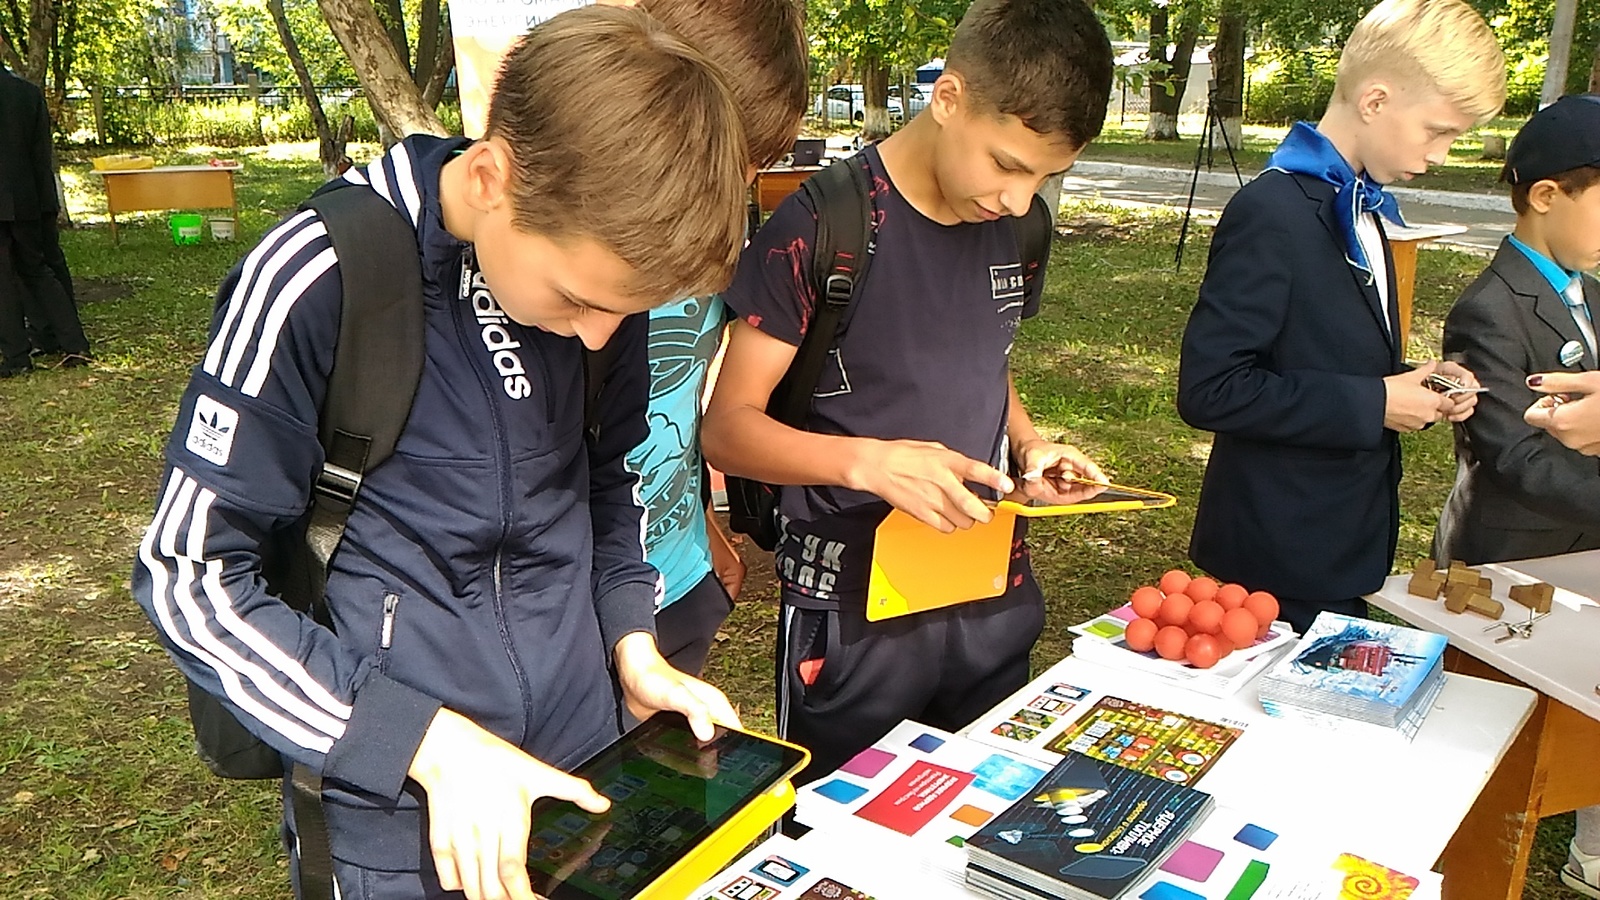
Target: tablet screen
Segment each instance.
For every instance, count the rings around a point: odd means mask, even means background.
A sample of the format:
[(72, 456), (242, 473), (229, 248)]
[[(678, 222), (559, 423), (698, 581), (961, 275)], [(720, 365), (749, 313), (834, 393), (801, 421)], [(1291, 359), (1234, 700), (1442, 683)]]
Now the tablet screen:
[(597, 791), (613, 800), (609, 812), (595, 816), (566, 801), (542, 799), (533, 804), (527, 865), (535, 892), (549, 900), (622, 900), (636, 895), (754, 799), (788, 778), (804, 760), (800, 752), (777, 742), (719, 727), (711, 742), (700, 746), (681, 715), (661, 712), (583, 764), (573, 774), (589, 779)]
[(1094, 511), (1096, 507), (1110, 506), (1122, 509), (1133, 507), (1145, 507), (1158, 508), (1172, 505), (1175, 499), (1168, 494), (1120, 485), (1106, 485), (1103, 489), (1088, 498), (1069, 505), (1054, 505), (1038, 500), (1030, 500), (1018, 504), (1021, 508), (1016, 511), (1023, 515), (1046, 515), (1070, 510), (1083, 512)]

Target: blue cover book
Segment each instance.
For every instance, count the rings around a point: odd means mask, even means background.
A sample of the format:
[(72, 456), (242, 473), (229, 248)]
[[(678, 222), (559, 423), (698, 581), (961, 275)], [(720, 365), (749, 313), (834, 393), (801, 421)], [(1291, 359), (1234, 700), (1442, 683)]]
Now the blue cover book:
[(984, 826), (968, 842), (968, 882), (992, 892), (1023, 896), (1116, 898), (1161, 862), (1208, 813), (1213, 802), (1210, 794), (1070, 751), (1063, 760), (1021, 799)]
[(1302, 696), (1312, 693), (1336, 695), (1348, 703), (1363, 706), (1383, 706), (1397, 711), (1407, 706), (1439, 663), (1448, 640), (1441, 634), (1327, 612), (1320, 612), (1297, 649), (1266, 674), (1263, 680)]

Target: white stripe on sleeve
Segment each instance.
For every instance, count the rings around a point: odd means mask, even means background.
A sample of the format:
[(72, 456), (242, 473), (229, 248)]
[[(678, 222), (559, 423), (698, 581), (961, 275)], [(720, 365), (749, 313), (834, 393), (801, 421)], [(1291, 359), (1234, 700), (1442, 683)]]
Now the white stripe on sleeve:
[(315, 218), (315, 213), (308, 210), (300, 213), (283, 222), (266, 235), (249, 253), (228, 304), (222, 323), (208, 350), (203, 363), (203, 369), (209, 374), (216, 376), (229, 340), (230, 332), (247, 295), (259, 274), (261, 262), (278, 247), (286, 236), (291, 235), (308, 221)]
[[(255, 325), (262, 315), (263, 307), (269, 303), (276, 304), (284, 300), (285, 291), (279, 290), (269, 300), (267, 296), (282, 269), (310, 242), (326, 236), (326, 229), (318, 219), (301, 229), (273, 254), (252, 286), (247, 299), (243, 299), (244, 310), (236, 333), (230, 342), (225, 363), (220, 372), (214, 373), (224, 384), (233, 385), (240, 365), (247, 350), (254, 342)], [(287, 299), (292, 304), (294, 296)]]
[(257, 343), (254, 359), (247, 376), (239, 387), (243, 394), (254, 397), (259, 395), (270, 369), (271, 361), (285, 322), (295, 303), (304, 292), (335, 264), (335, 250), (331, 246), (324, 249), (299, 269), (276, 295), (267, 314), (260, 339)]

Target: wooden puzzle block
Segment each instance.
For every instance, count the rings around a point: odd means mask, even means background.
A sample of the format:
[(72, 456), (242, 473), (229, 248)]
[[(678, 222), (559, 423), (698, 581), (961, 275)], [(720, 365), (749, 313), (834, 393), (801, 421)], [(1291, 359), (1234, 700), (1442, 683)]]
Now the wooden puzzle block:
[(1553, 599), (1554, 586), (1546, 583), (1539, 582), (1533, 584), (1512, 586), (1509, 591), (1510, 599), (1537, 613), (1549, 613)]
[(1501, 602), (1481, 593), (1472, 593), (1468, 598), (1466, 606), (1467, 610), (1491, 619), (1498, 620), (1504, 612), (1504, 608)]
[(1446, 583), (1446, 573), (1437, 570), (1435, 562), (1430, 558), (1425, 558), (1416, 564), (1407, 588), (1409, 594), (1432, 600), (1438, 599)]
[(1481, 577), (1477, 571), (1463, 566), (1459, 568), (1453, 563), (1447, 574), (1447, 583), (1452, 584), (1463, 584), (1475, 587), (1479, 584)]
[(1447, 610), (1452, 613), (1459, 614), (1466, 611), (1470, 597), (1474, 591), (1474, 587), (1458, 583), (1448, 585), (1444, 592), (1444, 603)]

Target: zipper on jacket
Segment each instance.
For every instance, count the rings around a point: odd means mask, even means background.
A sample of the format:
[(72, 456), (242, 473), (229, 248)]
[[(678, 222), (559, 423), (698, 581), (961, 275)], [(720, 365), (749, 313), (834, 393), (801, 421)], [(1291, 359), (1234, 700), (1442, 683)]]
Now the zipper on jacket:
[[(502, 574), (504, 546), (510, 531), (509, 510), (513, 502), (510, 481), (510, 454), (505, 426), (496, 391), (497, 385), (487, 375), (463, 318), (470, 308), (458, 302), (451, 311), (460, 344), (472, 370), (477, 377), (487, 402), (496, 449), (497, 482), (500, 493), (501, 533), (494, 547), (492, 605), (498, 629), (510, 666), (517, 681), (524, 711), (524, 732), (520, 745), (526, 746), (533, 718), (534, 708), (532, 692), (525, 670), (517, 654), (505, 615)], [(466, 255), (473, 251), (465, 249), (461, 264), (465, 266)]]
[(394, 622), (399, 599), (398, 595), (386, 592), (383, 603), (383, 613), (379, 644), (378, 661), (380, 671), (386, 671), (388, 652), (392, 645)]

